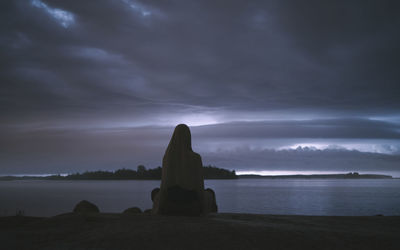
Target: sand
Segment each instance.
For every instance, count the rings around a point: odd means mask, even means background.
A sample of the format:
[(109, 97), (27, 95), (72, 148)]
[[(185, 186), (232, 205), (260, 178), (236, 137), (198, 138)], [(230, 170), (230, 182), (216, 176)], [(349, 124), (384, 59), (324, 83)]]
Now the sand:
[(108, 214), (104, 213), (88, 215), (80, 215), (71, 213), (48, 218), (18, 216), (10, 217), (0, 217), (0, 249), (128, 249), (277, 249), (400, 249), (400, 217), (396, 216), (347, 217), (313, 216), (261, 215), (239, 214), (214, 214), (204, 217), (157, 216), (146, 214)]

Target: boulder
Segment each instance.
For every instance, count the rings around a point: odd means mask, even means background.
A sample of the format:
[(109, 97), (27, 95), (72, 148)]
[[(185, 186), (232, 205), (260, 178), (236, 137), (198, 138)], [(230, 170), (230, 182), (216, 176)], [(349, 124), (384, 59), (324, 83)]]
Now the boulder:
[(73, 211), (75, 213), (99, 213), (100, 211), (98, 207), (94, 204), (88, 201), (84, 200), (82, 200), (76, 205)]
[(142, 213), (142, 210), (140, 208), (136, 207), (132, 207), (130, 208), (129, 208), (123, 211), (123, 214), (138, 214)]
[(156, 195), (159, 193), (160, 189), (161, 188), (156, 188), (152, 190), (151, 195), (151, 200), (154, 202)]
[(204, 213), (216, 213), (218, 210), (216, 202), (215, 192), (212, 189), (208, 188), (204, 191)]

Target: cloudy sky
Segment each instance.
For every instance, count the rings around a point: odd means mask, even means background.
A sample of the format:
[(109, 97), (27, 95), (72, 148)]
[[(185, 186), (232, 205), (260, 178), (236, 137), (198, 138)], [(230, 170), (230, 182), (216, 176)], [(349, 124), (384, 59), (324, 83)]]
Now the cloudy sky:
[(150, 168), (161, 165), (161, 160), (175, 125), (185, 123), (191, 126), (194, 150), (202, 155), (203, 163), (235, 170), (242, 173), (250, 171), (267, 174), (294, 173), (345, 172), (351, 171), (385, 173), (400, 176), (400, 21), (398, 1), (178, 1), (155, 1), (120, 0), (110, 1), (4, 0), (0, 4), (0, 174), (19, 174), (67, 173), (86, 170), (134, 168), (140, 163)]

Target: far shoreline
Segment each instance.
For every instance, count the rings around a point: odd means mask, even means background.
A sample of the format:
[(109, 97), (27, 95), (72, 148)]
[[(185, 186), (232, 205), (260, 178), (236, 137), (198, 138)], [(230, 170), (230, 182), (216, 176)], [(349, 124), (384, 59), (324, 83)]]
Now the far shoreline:
[[(237, 175), (233, 178), (205, 178), (205, 180), (227, 180), (250, 179), (304, 179), (311, 180), (309, 179), (323, 180), (348, 179), (352, 180), (361, 179), (400, 179), (400, 177), (393, 177), (389, 175), (373, 174), (360, 174), (348, 173), (346, 174), (319, 174), (303, 175), (299, 174), (295, 175), (257, 175), (253, 174), (247, 175)], [(69, 176), (54, 175), (40, 176), (18, 176), (9, 175), (5, 176), (0, 176), (0, 181), (25, 180), (38, 180), (61, 181), (128, 181), (132, 180), (143, 181), (160, 181), (160, 178), (68, 178)]]

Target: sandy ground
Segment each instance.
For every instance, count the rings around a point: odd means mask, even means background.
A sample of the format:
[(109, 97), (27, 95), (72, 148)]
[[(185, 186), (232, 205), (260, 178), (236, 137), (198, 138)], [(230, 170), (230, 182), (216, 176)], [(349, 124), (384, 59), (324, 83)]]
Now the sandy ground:
[(103, 214), (91, 215), (65, 214), (49, 218), (27, 217), (0, 217), (0, 249), (130, 249), (279, 249), (400, 249), (400, 217), (386, 217), (381, 216), (365, 217), (292, 216), (272, 215), (226, 214), (216, 214), (203, 217), (154, 216), (147, 214)]

